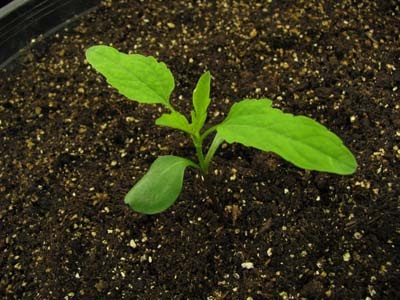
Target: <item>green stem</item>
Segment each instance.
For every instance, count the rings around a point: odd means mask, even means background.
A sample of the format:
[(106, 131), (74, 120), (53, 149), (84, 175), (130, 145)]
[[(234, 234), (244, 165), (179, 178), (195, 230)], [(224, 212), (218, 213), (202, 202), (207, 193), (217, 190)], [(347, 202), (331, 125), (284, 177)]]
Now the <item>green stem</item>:
[(214, 131), (216, 131), (217, 126), (213, 126), (211, 127), (206, 130), (205, 130), (203, 134), (202, 133), (200, 138), (202, 142), (209, 134), (210, 134)]
[(207, 173), (209, 166), (210, 163), (215, 154), (215, 153), (220, 145), (222, 144), (224, 140), (220, 137), (219, 136), (217, 132), (209, 148), (204, 161), (204, 172)]
[(196, 154), (198, 159), (199, 166), (202, 172), (206, 173), (207, 169), (205, 165), (205, 161), (203, 152), (202, 141), (200, 137), (193, 135), (192, 134), (192, 139), (196, 150)]

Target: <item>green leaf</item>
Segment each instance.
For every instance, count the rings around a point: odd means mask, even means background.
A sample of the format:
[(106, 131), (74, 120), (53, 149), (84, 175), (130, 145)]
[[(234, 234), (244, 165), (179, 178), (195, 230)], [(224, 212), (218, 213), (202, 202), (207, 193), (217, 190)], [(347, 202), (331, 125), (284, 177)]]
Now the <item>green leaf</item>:
[(173, 75), (165, 64), (157, 61), (154, 57), (148, 57), (137, 54), (125, 54), (112, 47), (101, 45), (90, 47), (86, 52), (86, 57), (89, 63), (100, 73), (106, 77), (108, 83), (115, 88), (122, 94), (131, 100), (135, 100), (141, 103), (159, 103), (164, 105), (170, 107), (169, 99), (175, 85)]
[(158, 157), (153, 163), (147, 172), (128, 193), (125, 197), (125, 202), (135, 211), (146, 214), (155, 214), (164, 211), (174, 203), (181, 192), (185, 168), (189, 166), (197, 167), (197, 165), (191, 161), (177, 156), (168, 155)]
[(193, 101), (194, 111), (192, 111), (192, 122), (197, 132), (202, 128), (206, 120), (207, 116), (207, 109), (210, 103), (210, 91), (211, 75), (209, 71), (207, 71), (200, 77), (195, 88), (193, 92)]
[(158, 125), (165, 126), (181, 130), (190, 134), (191, 134), (191, 127), (188, 121), (184, 115), (176, 111), (172, 111), (171, 113), (165, 113), (159, 117), (156, 121), (157, 126)]
[(349, 149), (344, 146), (340, 138), (319, 123), (310, 118), (303, 116), (296, 116), (271, 107), (271, 101), (267, 99), (257, 100), (252, 100), (248, 99), (240, 102), (233, 105), (227, 117), (222, 123), (217, 126), (217, 131), (220, 136), (229, 143), (235, 142), (262, 150), (274, 152), (295, 165), (301, 168), (340, 174), (350, 174), (354, 173), (357, 166), (357, 162)]

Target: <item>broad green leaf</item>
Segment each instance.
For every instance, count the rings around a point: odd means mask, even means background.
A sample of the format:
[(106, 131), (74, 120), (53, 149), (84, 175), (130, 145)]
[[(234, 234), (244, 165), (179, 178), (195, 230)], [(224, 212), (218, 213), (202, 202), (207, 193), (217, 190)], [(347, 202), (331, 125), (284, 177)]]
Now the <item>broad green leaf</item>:
[(206, 120), (207, 116), (207, 109), (210, 103), (210, 91), (211, 75), (209, 71), (207, 71), (200, 77), (195, 88), (193, 92), (193, 101), (194, 111), (192, 111), (192, 122), (195, 128), (195, 131), (199, 131), (203, 126)]
[(350, 174), (354, 173), (357, 166), (356, 160), (350, 150), (344, 146), (340, 138), (319, 123), (305, 116), (296, 116), (271, 107), (271, 101), (267, 99), (260, 100), (244, 100), (233, 105), (227, 117), (222, 123), (217, 126), (217, 131), (220, 136), (229, 143), (235, 142), (262, 150), (274, 152), (295, 165), (301, 168), (312, 170), (322, 171), (340, 174)]
[(146, 214), (155, 214), (164, 211), (174, 203), (178, 197), (182, 189), (183, 178), (186, 167), (190, 166), (197, 167), (197, 165), (191, 161), (177, 156), (168, 155), (158, 157), (153, 163), (147, 172), (128, 193), (125, 197), (125, 202), (135, 211)]
[(165, 126), (181, 130), (190, 134), (191, 134), (191, 127), (188, 121), (184, 115), (176, 111), (174, 111), (170, 113), (165, 113), (160, 116), (156, 121), (157, 126), (158, 125)]
[(89, 63), (100, 73), (106, 78), (108, 83), (129, 99), (137, 101), (141, 103), (159, 103), (164, 105), (170, 107), (169, 99), (175, 85), (173, 75), (165, 64), (157, 61), (154, 57), (148, 56), (148, 57), (137, 54), (125, 54), (112, 47), (101, 45), (90, 47), (86, 52), (86, 57)]

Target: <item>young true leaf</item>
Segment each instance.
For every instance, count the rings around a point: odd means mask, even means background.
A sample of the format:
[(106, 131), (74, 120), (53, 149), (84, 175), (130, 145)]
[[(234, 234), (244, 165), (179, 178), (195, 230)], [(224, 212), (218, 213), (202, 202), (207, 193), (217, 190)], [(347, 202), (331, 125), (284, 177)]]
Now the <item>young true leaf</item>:
[(246, 146), (250, 146), (265, 151), (270, 151), (275, 153), (297, 166), (306, 169), (330, 172), (340, 174), (350, 174), (354, 172), (357, 166), (356, 160), (350, 151), (346, 148), (338, 137), (324, 126), (309, 118), (304, 116), (294, 116), (271, 107), (271, 101), (267, 99), (261, 100), (244, 100), (233, 105), (227, 117), (221, 124), (217, 126), (217, 131), (220, 137), (224, 139), (229, 143), (237, 142)]
[(194, 127), (194, 132), (199, 132), (203, 126), (206, 120), (207, 116), (207, 109), (210, 103), (210, 91), (211, 75), (209, 71), (206, 71), (200, 78), (194, 90), (193, 95), (193, 101), (194, 111), (192, 111), (192, 123)]
[(135, 100), (142, 103), (160, 103), (170, 108), (169, 98), (174, 88), (174, 79), (172, 74), (165, 64), (157, 61), (152, 57), (148, 57), (137, 54), (128, 54), (122, 53), (112, 47), (101, 45), (90, 47), (86, 52), (86, 57), (89, 63), (99, 72), (106, 77), (108, 83), (118, 90), (121, 94), (132, 100)]
[(188, 121), (184, 115), (176, 111), (172, 111), (171, 113), (165, 113), (160, 116), (156, 121), (156, 125), (165, 126), (173, 128), (178, 129), (187, 133), (191, 134), (192, 132), (191, 126), (188, 122)]
[(163, 211), (169, 207), (175, 202), (181, 191), (185, 168), (189, 166), (197, 167), (197, 165), (191, 161), (177, 156), (168, 155), (158, 157), (153, 163), (147, 172), (128, 193), (125, 198), (125, 202), (135, 211), (147, 214), (154, 214)]

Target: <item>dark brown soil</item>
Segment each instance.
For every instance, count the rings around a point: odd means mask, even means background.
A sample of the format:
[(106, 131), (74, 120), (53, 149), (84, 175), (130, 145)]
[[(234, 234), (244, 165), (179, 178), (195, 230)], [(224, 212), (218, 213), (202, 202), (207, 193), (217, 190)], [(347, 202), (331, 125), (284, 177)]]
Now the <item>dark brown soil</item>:
[[(17, 67), (0, 75), (0, 299), (314, 299), (400, 299), (399, 242), (400, 76), (400, 4), (396, 1), (313, 1), (107, 1), (96, 11), (81, 19), (81, 23), (44, 40), (38, 38), (30, 50), (25, 51)], [(170, 210), (155, 216), (138, 215), (123, 203), (123, 197), (159, 154), (172, 154), (194, 157), (190, 140), (180, 133), (153, 125), (160, 108), (128, 101), (106, 85), (105, 80), (88, 66), (84, 58), (84, 50), (97, 43), (111, 44), (122, 51), (152, 55), (167, 63), (177, 79), (173, 102), (182, 112), (189, 113), (193, 86), (204, 70), (211, 70), (213, 77), (210, 123), (220, 121), (233, 103), (246, 97), (270, 97), (284, 111), (311, 116), (338, 134), (356, 155), (360, 167), (353, 176), (341, 176), (300, 170), (274, 155), (235, 145), (224, 145), (213, 162), (211, 174), (203, 179), (194, 170), (186, 173), (183, 194)]]

